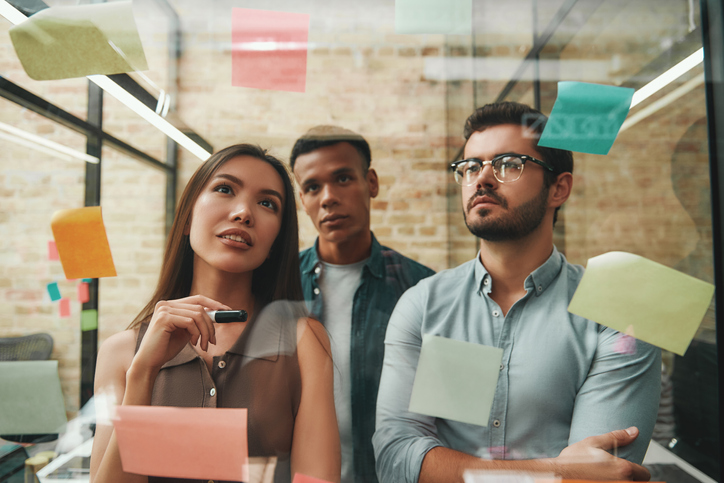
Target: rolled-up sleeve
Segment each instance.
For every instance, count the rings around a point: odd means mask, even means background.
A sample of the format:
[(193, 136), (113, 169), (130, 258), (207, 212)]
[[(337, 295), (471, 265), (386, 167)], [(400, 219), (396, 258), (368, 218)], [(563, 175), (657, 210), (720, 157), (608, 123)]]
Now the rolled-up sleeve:
[(639, 436), (632, 444), (617, 449), (617, 455), (630, 461), (640, 464), (646, 453), (656, 420), (661, 388), (661, 349), (636, 339), (634, 350), (626, 351), (617, 350), (617, 340), (624, 335), (609, 328), (600, 327), (599, 340), (596, 356), (590, 368), (586, 379), (576, 396), (569, 438), (569, 445), (588, 437), (634, 426), (639, 429)]
[(408, 411), (409, 404), (422, 342), (421, 330), (424, 306), (424, 293), (419, 285), (407, 291), (399, 300), (390, 319), (385, 338), (385, 352), (377, 403), (376, 426), (373, 442), (376, 460), (376, 470), (380, 483), (417, 483), (424, 457), (432, 448), (443, 445), (438, 439), (435, 424), (435, 418), (414, 413)]

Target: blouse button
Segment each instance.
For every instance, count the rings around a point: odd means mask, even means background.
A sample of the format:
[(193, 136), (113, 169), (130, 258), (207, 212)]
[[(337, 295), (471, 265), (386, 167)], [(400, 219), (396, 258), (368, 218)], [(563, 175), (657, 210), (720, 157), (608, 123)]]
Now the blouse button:
[(315, 295), (319, 295), (320, 291), (320, 289), (318, 288), (314, 288), (314, 290), (313, 291)]
[(497, 419), (493, 421), (493, 426), (497, 428), (498, 427), (500, 427), (501, 423), (499, 419), (498, 421)]
[(216, 393), (216, 389), (215, 388), (211, 388), (210, 392), (210, 396), (213, 397), (214, 397)]
[(321, 271), (321, 267), (317, 266), (314, 270), (315, 275), (316, 274), (319, 274)]
[(222, 360), (218, 362), (218, 367), (221, 369), (225, 368), (226, 364), (226, 362)]

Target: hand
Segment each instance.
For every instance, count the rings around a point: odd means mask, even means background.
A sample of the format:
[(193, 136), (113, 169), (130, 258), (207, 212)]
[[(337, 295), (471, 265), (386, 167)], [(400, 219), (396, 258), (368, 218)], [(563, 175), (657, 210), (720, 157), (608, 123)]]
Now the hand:
[(621, 458), (614, 457), (606, 450), (611, 450), (617, 447), (625, 446), (633, 442), (638, 435), (638, 430), (635, 426), (624, 430), (617, 430), (601, 435), (589, 437), (564, 449), (554, 461), (561, 476), (566, 479), (617, 480), (650, 481), (650, 473), (644, 467)]
[(209, 343), (215, 344), (216, 340), (213, 322), (205, 310), (232, 310), (227, 306), (202, 295), (195, 295), (181, 299), (157, 302), (149, 326), (137, 353), (134, 358), (132, 365), (137, 367), (141, 366), (153, 371), (158, 371), (162, 365), (176, 356), (189, 341), (195, 346), (200, 340), (200, 348), (206, 352)]

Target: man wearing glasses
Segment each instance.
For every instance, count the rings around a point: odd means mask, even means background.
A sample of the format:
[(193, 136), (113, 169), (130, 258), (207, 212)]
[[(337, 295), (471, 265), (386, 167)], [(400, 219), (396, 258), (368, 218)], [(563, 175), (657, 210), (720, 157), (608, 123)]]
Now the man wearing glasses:
[[(620, 351), (620, 333), (567, 312), (568, 305), (583, 274), (583, 267), (569, 264), (553, 245), (553, 228), (557, 212), (572, 192), (572, 152), (536, 146), (546, 117), (526, 105), (506, 102), (486, 105), (473, 113), (466, 121), (464, 159), (451, 164), (454, 177), (462, 187), (463, 216), (470, 231), (480, 239), (480, 253), (475, 259), (422, 281), (403, 295), (391, 317), (385, 339), (385, 357), (378, 398), (376, 428), (373, 440), (380, 482), (460, 482), (465, 469), (552, 472), (571, 479), (649, 480), (649, 472), (638, 464), (643, 460), (656, 418), (660, 388), (660, 349), (635, 340), (635, 350)], [(503, 355), (488, 426), (478, 426), (409, 412), (408, 407), (424, 334), (433, 335), (501, 348)]]

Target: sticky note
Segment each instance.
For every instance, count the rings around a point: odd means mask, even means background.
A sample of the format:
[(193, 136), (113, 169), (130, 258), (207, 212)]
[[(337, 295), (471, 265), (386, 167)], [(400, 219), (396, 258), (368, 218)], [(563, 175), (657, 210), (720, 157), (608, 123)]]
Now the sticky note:
[(59, 255), (57, 249), (57, 247), (54, 240), (50, 240), (49, 242), (48, 240), (48, 260), (54, 261), (59, 260)]
[(295, 473), (292, 483), (330, 483), (329, 481), (309, 476), (298, 473)]
[(585, 153), (606, 155), (610, 150), (629, 111), (634, 92), (634, 88), (628, 88), (579, 82), (558, 82), (558, 94), (550, 116), (538, 143), (539, 146), (556, 148)]
[(47, 285), (47, 290), (50, 297), (51, 301), (57, 301), (61, 299), (62, 298), (60, 292), (57, 282), (52, 282), (48, 284)]
[(55, 212), (52, 218), (51, 225), (65, 275), (67, 279), (108, 277), (117, 275), (115, 269), (101, 213), (101, 207), (87, 207), (76, 209), (72, 209)]
[(223, 408), (190, 408), (151, 406), (117, 406), (116, 417), (113, 421), (124, 471), (144, 475), (177, 478), (249, 481), (247, 434), (247, 410)]
[(61, 298), (59, 302), (59, 314), (61, 318), (67, 318), (71, 316), (70, 299), (66, 298)]
[(472, 31), (472, 0), (395, 0), (395, 32), (399, 34), (455, 34), (470, 35)]
[(306, 92), (307, 47), (309, 26), (309, 15), (305, 14), (238, 8), (232, 8), (232, 86), (295, 92)]
[(98, 312), (94, 308), (89, 310), (83, 310), (81, 313), (81, 331), (85, 331), (94, 330), (98, 328)]
[(85, 282), (81, 282), (81, 283), (77, 285), (77, 293), (78, 301), (82, 303), (87, 303), (90, 299), (89, 284)]
[(140, 38), (134, 21), (131, 1), (47, 8), (33, 15), (27, 20), (11, 28), (9, 34), (17, 55), (28, 76), (36, 80), (49, 80), (80, 77), (96, 74), (110, 75), (148, 69)]
[(634, 254), (622, 252), (611, 252), (588, 259), (587, 268), (569, 305), (568, 311), (628, 335), (683, 356), (704, 316), (714, 293), (714, 285), (700, 280)]
[(92, 278), (84, 278), (83, 277), (82, 282), (86, 283), (90, 283), (92, 282)]
[(0, 361), (0, 422), (0, 434), (15, 434), (19, 435), (57, 433), (65, 431), (65, 426), (67, 422), (63, 397), (58, 372), (58, 361)]
[(483, 426), (487, 426), (497, 383), (503, 350), (499, 348), (425, 334), (423, 338), (422, 346), (412, 391), (409, 410), (413, 412)]

